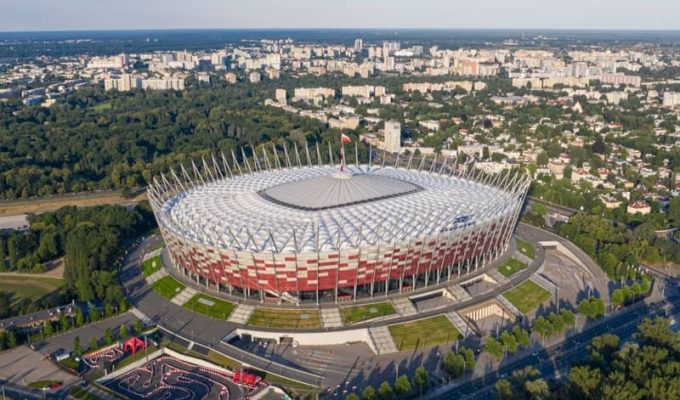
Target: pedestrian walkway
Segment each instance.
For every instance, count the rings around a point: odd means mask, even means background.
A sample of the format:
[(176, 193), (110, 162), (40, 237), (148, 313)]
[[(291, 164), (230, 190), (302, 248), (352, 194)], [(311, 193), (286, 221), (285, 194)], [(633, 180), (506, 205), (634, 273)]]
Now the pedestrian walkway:
[(507, 278), (500, 273), (496, 268), (494, 268), (487, 271), (486, 274), (497, 283), (499, 284), (499, 285), (504, 283), (507, 282), (508, 278)]
[(495, 297), (495, 298), (506, 310), (510, 312), (516, 316), (521, 316), (524, 314), (518, 309), (508, 300), (501, 294), (500, 294)]
[(158, 256), (160, 256), (163, 250), (163, 248), (159, 248), (159, 249), (154, 250), (145, 254), (143, 258), (143, 261), (145, 261), (151, 258)]
[(129, 311), (138, 319), (142, 321), (145, 325), (150, 325), (153, 323), (152, 320), (143, 313), (138, 309), (136, 307), (132, 307)]
[(171, 300), (171, 302), (180, 306), (182, 306), (185, 304), (197, 294), (196, 290), (190, 287), (185, 287), (185, 289), (183, 290), (178, 294), (174, 296)]
[(409, 298), (405, 297), (396, 297), (391, 300), (396, 311), (402, 316), (408, 316), (416, 314), (417, 310)]
[(472, 298), (469, 294), (463, 287), (458, 284), (449, 287), (448, 290), (455, 299), (459, 302), (464, 302), (472, 299)]
[(340, 309), (336, 307), (331, 308), (321, 308), (321, 317), (322, 327), (329, 328), (342, 327), (343, 325), (339, 310)]
[(462, 336), (464, 338), (468, 337), (469, 335), (473, 333), (469, 326), (465, 322), (463, 318), (455, 311), (451, 311), (445, 315), (453, 324)]
[(248, 321), (255, 308), (254, 306), (245, 304), (239, 304), (234, 310), (231, 314), (228, 319), (229, 322), (232, 322), (245, 325)]
[(158, 271), (152, 274), (145, 278), (148, 284), (150, 285), (162, 278), (168, 275), (168, 273), (165, 268), (163, 268)]
[(537, 273), (535, 273), (531, 275), (529, 279), (535, 283), (542, 287), (551, 293), (551, 295), (556, 293), (557, 286), (552, 282), (547, 279), (543, 276)]
[(394, 353), (398, 352), (397, 348), (387, 326), (378, 326), (369, 328), (369, 333), (374, 344), (376, 351), (378, 355)]

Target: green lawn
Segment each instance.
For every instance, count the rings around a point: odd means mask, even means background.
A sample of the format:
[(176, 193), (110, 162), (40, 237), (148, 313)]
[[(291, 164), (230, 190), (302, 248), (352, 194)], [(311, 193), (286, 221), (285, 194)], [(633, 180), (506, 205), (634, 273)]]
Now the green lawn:
[(184, 290), (185, 286), (170, 276), (166, 276), (151, 284), (152, 289), (165, 298), (169, 300), (179, 293)]
[(459, 332), (446, 316), (439, 315), (431, 318), (400, 324), (393, 325), (389, 326), (389, 330), (396, 345), (400, 351), (416, 348), (421, 348), (455, 340), (460, 336)]
[(190, 310), (206, 315), (213, 318), (223, 319), (227, 319), (235, 307), (234, 304), (226, 301), (202, 294), (197, 294), (187, 302), (183, 307)]
[(349, 325), (374, 318), (395, 314), (396, 311), (390, 302), (383, 302), (379, 303), (375, 303), (341, 308), (340, 313), (344, 324)]
[(504, 263), (498, 267), (498, 270), (503, 276), (508, 277), (521, 270), (527, 267), (525, 264), (514, 258), (510, 258)]
[(536, 308), (551, 297), (551, 293), (532, 281), (528, 280), (520, 285), (504, 293), (502, 295), (523, 313), (528, 313)]
[(112, 104), (109, 100), (109, 102), (105, 102), (92, 106), (93, 110), (98, 111), (106, 111), (111, 109), (112, 108)]
[(32, 388), (41, 389), (48, 387), (55, 384), (61, 384), (62, 382), (63, 381), (55, 380), (39, 380), (41, 381), (37, 381), (29, 383), (28, 386)]
[(147, 277), (158, 271), (162, 268), (162, 262), (160, 256), (156, 256), (151, 258), (144, 261), (142, 265), (142, 272), (144, 277)]
[(530, 258), (533, 259), (535, 258), (535, 250), (533, 246), (528, 242), (524, 240), (518, 239), (516, 241), (517, 246), (517, 250), (521, 253)]
[(5, 292), (12, 295), (12, 303), (16, 304), (25, 299), (35, 302), (47, 295), (63, 287), (64, 281), (60, 279), (52, 278), (16, 276), (9, 276), (5, 275), (0, 277), (0, 292)]
[(248, 325), (277, 328), (318, 328), (321, 326), (320, 317), (318, 310), (275, 309), (265, 308), (256, 308), (249, 318)]

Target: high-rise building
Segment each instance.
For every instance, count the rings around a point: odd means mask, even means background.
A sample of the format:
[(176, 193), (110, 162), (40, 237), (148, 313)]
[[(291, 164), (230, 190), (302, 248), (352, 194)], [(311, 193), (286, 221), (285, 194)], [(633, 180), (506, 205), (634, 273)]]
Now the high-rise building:
[(354, 49), (357, 53), (358, 52), (362, 51), (363, 47), (363, 39), (359, 38), (355, 40), (354, 45)]
[(401, 124), (396, 121), (386, 121), (384, 129), (384, 136), (385, 150), (393, 153), (397, 153), (400, 151), (401, 143)]
[(276, 89), (275, 96), (276, 101), (281, 104), (286, 105), (287, 103), (287, 94), (285, 89)]

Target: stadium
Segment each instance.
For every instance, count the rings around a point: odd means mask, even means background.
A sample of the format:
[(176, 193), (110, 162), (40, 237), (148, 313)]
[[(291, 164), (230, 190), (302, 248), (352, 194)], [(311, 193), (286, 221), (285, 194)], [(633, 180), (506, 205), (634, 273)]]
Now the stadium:
[(361, 164), (346, 165), (342, 157), (337, 165), (329, 148), (328, 162), (323, 162), (317, 145), (315, 164), (305, 148), (306, 157), (301, 157), (296, 146), (293, 158), (287, 150), (281, 160), (274, 147), (273, 153), (252, 151), (250, 162), (243, 150), (240, 164), (233, 151), (230, 164), (223, 153), (206, 162), (191, 163), (191, 174), (183, 167), (155, 179), (148, 189), (148, 196), (171, 260), (178, 270), (200, 283), (235, 296), (261, 301), (311, 302), (350, 301), (411, 291), (444, 284), (476, 271), (503, 253), (508, 246), (530, 182), (528, 177), (519, 173), (487, 174), (454, 159), (441, 160), (398, 156), (389, 163), (384, 157)]

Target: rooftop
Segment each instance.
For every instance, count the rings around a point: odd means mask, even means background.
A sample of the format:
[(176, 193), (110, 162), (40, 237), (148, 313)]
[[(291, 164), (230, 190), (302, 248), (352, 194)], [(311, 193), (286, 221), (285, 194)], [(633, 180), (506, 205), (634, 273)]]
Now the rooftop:
[(418, 185), (395, 178), (367, 173), (338, 172), (336, 173), (283, 183), (263, 190), (259, 192), (262, 197), (277, 204), (303, 210), (320, 210), (362, 203), (399, 196), (416, 192), (423, 189)]

